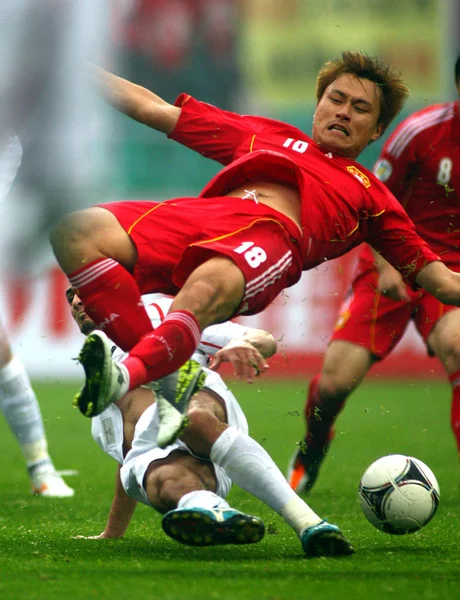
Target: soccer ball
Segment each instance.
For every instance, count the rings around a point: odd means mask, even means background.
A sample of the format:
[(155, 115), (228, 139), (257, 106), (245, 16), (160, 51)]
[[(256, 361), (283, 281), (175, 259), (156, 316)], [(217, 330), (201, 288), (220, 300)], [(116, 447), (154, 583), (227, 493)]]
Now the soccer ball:
[(396, 454), (383, 457), (371, 464), (362, 476), (359, 488), (359, 497), (362, 509), (368, 521), (378, 529), (390, 534), (404, 534), (414, 532), (426, 525), (433, 517), (439, 504), (440, 492), (436, 478), (431, 470), (421, 461), (412, 457)]

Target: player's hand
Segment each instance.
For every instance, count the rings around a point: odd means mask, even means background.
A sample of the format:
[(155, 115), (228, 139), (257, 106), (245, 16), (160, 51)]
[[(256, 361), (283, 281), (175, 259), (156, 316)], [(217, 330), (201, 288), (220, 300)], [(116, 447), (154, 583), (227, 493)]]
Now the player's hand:
[(389, 265), (380, 271), (378, 285), (378, 291), (383, 295), (397, 301), (410, 301), (410, 297), (407, 286), (404, 281), (400, 273), (395, 269)]
[(232, 364), (236, 378), (245, 380), (249, 383), (253, 383), (255, 377), (268, 370), (269, 367), (265, 359), (255, 347), (249, 342), (245, 340), (233, 340), (215, 354), (213, 361), (210, 367), (212, 371), (217, 371), (223, 362), (229, 362)]
[(72, 539), (84, 539), (91, 540), (110, 539), (116, 539), (122, 536), (113, 536), (108, 534), (104, 531), (98, 535), (86, 536), (81, 535), (73, 536)]

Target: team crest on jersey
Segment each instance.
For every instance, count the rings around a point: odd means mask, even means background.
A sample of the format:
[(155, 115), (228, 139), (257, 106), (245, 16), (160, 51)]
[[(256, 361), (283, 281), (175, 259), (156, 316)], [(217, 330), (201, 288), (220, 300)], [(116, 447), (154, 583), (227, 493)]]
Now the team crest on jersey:
[(374, 172), (376, 176), (380, 181), (384, 182), (388, 181), (391, 176), (392, 172), (392, 166), (390, 162), (385, 159), (381, 159), (375, 166)]
[(371, 185), (369, 178), (356, 167), (352, 165), (346, 167), (346, 169), (364, 185), (364, 187), (369, 188)]

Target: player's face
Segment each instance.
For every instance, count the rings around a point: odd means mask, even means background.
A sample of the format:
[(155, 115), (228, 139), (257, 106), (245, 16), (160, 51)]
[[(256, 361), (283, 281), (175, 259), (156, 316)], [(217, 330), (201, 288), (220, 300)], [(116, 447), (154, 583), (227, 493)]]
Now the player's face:
[(376, 84), (367, 79), (361, 79), (351, 74), (343, 74), (327, 87), (317, 106), (314, 117), (312, 133), (312, 139), (329, 151), (348, 158), (356, 158), (367, 145), (378, 138), (384, 126), (377, 124), (380, 112), (380, 90)]
[(81, 331), (84, 335), (88, 335), (97, 328), (96, 324), (88, 316), (85, 312), (83, 304), (81, 300), (76, 293), (75, 288), (69, 287), (66, 291), (66, 297), (70, 307), (72, 316)]

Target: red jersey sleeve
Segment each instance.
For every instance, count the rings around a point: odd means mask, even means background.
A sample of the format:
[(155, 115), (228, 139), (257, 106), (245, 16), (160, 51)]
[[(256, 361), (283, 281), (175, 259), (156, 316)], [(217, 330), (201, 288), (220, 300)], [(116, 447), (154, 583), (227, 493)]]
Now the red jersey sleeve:
[(231, 112), (197, 100), (186, 94), (182, 94), (175, 100), (175, 106), (181, 107), (181, 112), (176, 128), (167, 136), (172, 139), (198, 152), (204, 156), (212, 159), (224, 165), (228, 165), (234, 160), (236, 150), (243, 145), (247, 145), (247, 152), (251, 152), (251, 145), (253, 137), (259, 130), (260, 126), (257, 122), (257, 117), (246, 116)]
[(427, 243), (417, 234), (415, 226), (403, 208), (392, 195), (388, 192), (386, 207), (378, 216), (372, 218), (370, 237), (367, 241), (391, 264), (400, 271), (405, 281), (412, 287), (417, 287), (415, 279), (420, 270), (431, 262), (441, 260), (439, 256), (432, 251)]

